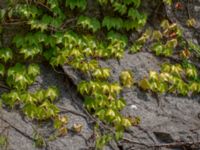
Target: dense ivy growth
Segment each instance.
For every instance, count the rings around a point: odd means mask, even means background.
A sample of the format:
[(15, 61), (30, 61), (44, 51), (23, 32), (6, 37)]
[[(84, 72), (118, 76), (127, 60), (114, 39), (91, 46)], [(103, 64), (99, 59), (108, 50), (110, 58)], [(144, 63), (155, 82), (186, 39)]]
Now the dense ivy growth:
[[(13, 47), (0, 47), (0, 74), (9, 88), (9, 91), (2, 94), (1, 97), (3, 104), (12, 108), (16, 106), (20, 106), (21, 110), (27, 117), (38, 121), (53, 120), (54, 126), (58, 131), (59, 136), (64, 135), (67, 131), (65, 124), (68, 122), (67, 117), (59, 114), (59, 109), (53, 102), (58, 98), (59, 92), (54, 86), (47, 89), (39, 89), (34, 92), (28, 91), (28, 87), (35, 82), (36, 78), (40, 73), (40, 69), (39, 65), (30, 62), (39, 58), (47, 60), (54, 68), (61, 65), (67, 65), (90, 77), (78, 84), (77, 91), (84, 97), (84, 106), (92, 115), (97, 117), (97, 123), (107, 124), (113, 132), (109, 130), (103, 131), (97, 124), (94, 129), (97, 133), (96, 144), (96, 148), (100, 149), (111, 140), (120, 140), (123, 136), (124, 130), (129, 127), (138, 124), (140, 119), (123, 116), (120, 112), (126, 105), (126, 101), (120, 95), (123, 88), (131, 88), (134, 84), (138, 84), (140, 88), (158, 93), (170, 92), (185, 95), (191, 92), (196, 93), (200, 93), (200, 87), (199, 78), (197, 70), (193, 64), (187, 60), (189, 54), (189, 50), (182, 51), (182, 59), (184, 63), (172, 65), (168, 63), (163, 64), (160, 73), (151, 71), (149, 77), (142, 80), (138, 83), (135, 83), (133, 73), (129, 70), (125, 70), (119, 75), (120, 83), (113, 83), (108, 80), (111, 74), (111, 68), (100, 67), (99, 60), (114, 58), (119, 59), (123, 57), (124, 51), (128, 44), (128, 36), (130, 32), (139, 30), (146, 24), (147, 16), (144, 12), (140, 11), (141, 0), (95, 0), (91, 1), (92, 5), (99, 9), (92, 10), (86, 0), (26, 0), (10, 0), (7, 9), (1, 10), (0, 16), (2, 28), (6, 24), (19, 22), (25, 25), (28, 32), (16, 35), (13, 39)], [(182, 36), (181, 31), (177, 25), (164, 21), (161, 25), (161, 29), (155, 30), (147, 29), (138, 40), (134, 41), (130, 48), (131, 53), (142, 51), (146, 43), (150, 43), (150, 51), (156, 55), (170, 57), (178, 46), (182, 46), (182, 48), (188, 48), (200, 53), (199, 47), (191, 42), (188, 47)], [(75, 131), (80, 132), (81, 126), (76, 125)], [(171, 4), (172, 0), (164, 0), (167, 4)], [(37, 139), (41, 139), (40, 135), (36, 135)], [(39, 145), (44, 142), (38, 140)]]
[[(1, 19), (2, 25), (5, 23), (12, 23), (15, 19), (27, 25), (28, 32), (24, 34), (18, 34), (13, 39), (14, 49), (2, 47), (0, 51), (0, 57), (3, 62), (0, 66), (0, 73), (6, 80), (7, 85), (10, 87), (10, 91), (2, 94), (2, 100), (4, 104), (13, 108), (17, 105), (21, 105), (25, 115), (31, 119), (42, 120), (53, 119), (55, 123), (54, 127), (62, 131), (65, 131), (62, 124), (68, 122), (59, 115), (59, 110), (53, 102), (58, 96), (58, 91), (56, 88), (40, 89), (33, 93), (27, 91), (28, 86), (35, 82), (35, 78), (40, 74), (40, 67), (36, 64), (24, 65), (17, 62), (19, 59), (30, 60), (37, 59), (38, 56), (43, 56), (54, 67), (61, 65), (68, 65), (77, 70), (90, 76), (90, 81), (82, 81), (78, 86), (78, 91), (84, 96), (84, 105), (91, 113), (99, 118), (103, 122), (109, 124), (114, 127), (115, 132), (111, 133), (105, 133), (97, 138), (96, 147), (100, 148), (112, 139), (120, 139), (123, 135), (123, 131), (125, 128), (135, 124), (134, 118), (127, 118), (120, 114), (120, 110), (124, 108), (126, 104), (125, 99), (118, 97), (123, 87), (118, 83), (111, 83), (107, 81), (110, 76), (110, 68), (102, 68), (99, 64), (98, 59), (105, 59), (114, 58), (119, 59), (123, 57), (124, 50), (127, 44), (128, 39), (125, 33), (126, 31), (138, 29), (145, 25), (147, 16), (138, 10), (142, 1), (138, 0), (127, 0), (123, 1), (113, 0), (103, 0), (92, 1), (93, 5), (98, 6), (101, 11), (95, 13), (103, 13), (98, 15), (92, 14), (89, 15), (88, 4), (86, 0), (68, 0), (64, 1), (58, 0), (36, 1), (16, 1), (10, 0), (8, 10), (1, 10)], [(126, 70), (120, 75), (122, 86), (131, 87), (133, 83), (132, 74)], [(13, 62), (7, 68), (8, 60)], [(17, 56), (18, 60), (11, 61)]]

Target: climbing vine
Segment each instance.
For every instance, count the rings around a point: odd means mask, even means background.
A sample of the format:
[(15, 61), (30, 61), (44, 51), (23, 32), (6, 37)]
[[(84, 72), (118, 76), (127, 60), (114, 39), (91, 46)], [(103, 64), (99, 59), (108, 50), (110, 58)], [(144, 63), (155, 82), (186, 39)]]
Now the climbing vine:
[[(134, 118), (127, 118), (119, 113), (125, 107), (126, 103), (124, 99), (119, 96), (123, 87), (118, 83), (113, 83), (108, 81), (110, 74), (110, 68), (104, 68), (99, 65), (99, 59), (107, 59), (112, 58), (119, 59), (123, 57), (124, 50), (127, 45), (128, 39), (125, 32), (131, 30), (136, 30), (145, 25), (147, 17), (145, 13), (140, 12), (139, 8), (141, 4), (140, 0), (128, 0), (122, 1), (114, 0), (101, 0), (93, 1), (94, 5), (97, 5), (102, 11), (89, 15), (88, 4), (86, 0), (67, 0), (63, 1), (59, 0), (35, 1), (16, 1), (10, 0), (7, 10), (1, 10), (1, 21), (2, 27), (6, 24), (13, 23), (17, 20), (25, 25), (28, 32), (22, 34), (18, 34), (12, 39), (13, 47), (2, 47), (0, 50), (0, 58), (3, 62), (0, 66), (0, 74), (5, 80), (10, 90), (2, 94), (1, 97), (3, 104), (12, 108), (20, 105), (21, 110), (28, 118), (40, 121), (51, 119), (54, 121), (54, 127), (61, 132), (67, 132), (64, 125), (68, 119), (59, 115), (59, 108), (53, 103), (58, 97), (59, 92), (54, 86), (47, 89), (39, 89), (34, 92), (28, 92), (28, 87), (35, 82), (36, 78), (40, 73), (40, 67), (36, 64), (23, 64), (26, 60), (46, 59), (54, 68), (60, 65), (68, 65), (90, 77), (89, 81), (84, 80), (78, 84), (78, 91), (84, 98), (84, 104), (88, 111), (104, 123), (114, 127), (115, 132), (109, 133), (104, 133), (97, 138), (96, 147), (101, 149), (105, 144), (114, 138), (118, 140), (122, 138), (124, 129), (133, 125), (135, 125)], [(124, 71), (120, 76), (122, 85), (127, 87), (131, 87), (133, 83), (132, 73)], [(41, 140), (37, 141), (37, 145), (41, 145)], [(73, 129), (79, 130), (77, 127)]]
[[(120, 112), (126, 105), (126, 101), (120, 95), (123, 88), (130, 88), (136, 83), (141, 89), (151, 91), (157, 93), (174, 93), (184, 95), (196, 93), (200, 93), (200, 86), (198, 72), (195, 66), (189, 60), (190, 51), (194, 51), (200, 53), (199, 47), (192, 42), (186, 43), (177, 24), (171, 23), (166, 20), (162, 22), (158, 30), (147, 29), (138, 39), (134, 41), (130, 47), (130, 53), (135, 53), (144, 50), (146, 44), (150, 45), (149, 51), (157, 56), (166, 57), (172, 56), (178, 47), (183, 48), (181, 55), (182, 59), (181, 64), (174, 64), (164, 63), (161, 68), (160, 72), (150, 71), (149, 76), (143, 79), (138, 83), (134, 79), (134, 74), (129, 70), (123, 70), (119, 76), (120, 83), (114, 82), (110, 82), (111, 72), (111, 68), (105, 68), (100, 65), (99, 60), (112, 59), (110, 58), (119, 60), (123, 57), (125, 49), (128, 45), (128, 37), (130, 32), (142, 29), (146, 23), (147, 19), (147, 14), (140, 10), (141, 0), (97, 0), (91, 1), (92, 5), (96, 6), (97, 10), (93, 10), (87, 0), (18, 0), (20, 1), (10, 0), (7, 9), (2, 9), (0, 13), (1, 25), (2, 31), (7, 24), (18, 23), (24, 25), (27, 32), (18, 34), (13, 38), (11, 48), (1, 44), (0, 53), (0, 74), (7, 86), (8, 91), (1, 94), (1, 100), (5, 106), (12, 108), (19, 106), (20, 110), (30, 119), (39, 121), (50, 120), (54, 121), (54, 127), (58, 132), (57, 136), (65, 135), (67, 132), (66, 124), (68, 121), (67, 117), (59, 115), (60, 109), (55, 105), (55, 100), (59, 98), (59, 90), (53, 86), (46, 89), (39, 89), (33, 92), (28, 91), (28, 87), (36, 81), (36, 77), (40, 74), (40, 68), (38, 64), (32, 62), (40, 60), (48, 61), (53, 68), (63, 65), (67, 65), (86, 76), (77, 86), (77, 90), (84, 99), (84, 106), (91, 114), (97, 118), (97, 123), (94, 129), (97, 135), (96, 144), (96, 149), (102, 149), (105, 144), (114, 139), (119, 141), (123, 136), (124, 130), (139, 123), (140, 119), (123, 116)], [(44, 145), (44, 141), (39, 134), (36, 134), (36, 145)], [(74, 125), (74, 131), (79, 133), (82, 127), (81, 125)], [(110, 130), (102, 131), (100, 125), (108, 125)], [(167, 4), (171, 4), (173, 0), (163, 0)]]

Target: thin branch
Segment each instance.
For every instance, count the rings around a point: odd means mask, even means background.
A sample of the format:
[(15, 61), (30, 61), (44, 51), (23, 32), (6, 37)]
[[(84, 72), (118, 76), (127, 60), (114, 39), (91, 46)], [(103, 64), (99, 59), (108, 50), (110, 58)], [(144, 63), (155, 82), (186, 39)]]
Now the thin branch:
[(75, 115), (80, 116), (86, 119), (87, 121), (87, 116), (81, 113), (76, 112), (72, 110), (67, 109), (61, 106), (58, 106), (58, 107), (61, 111), (61, 113), (70, 113)]
[(55, 68), (56, 67), (52, 67), (55, 72), (59, 74), (66, 75), (64, 72), (57, 71)]
[(37, 1), (36, 3), (35, 1), (35, 4), (39, 5), (45, 8), (49, 11), (52, 12), (50, 8), (42, 3)]
[(146, 147), (150, 147), (150, 146), (144, 143), (138, 142), (132, 140), (127, 138), (123, 138), (123, 140), (129, 143), (134, 144), (141, 145)]
[(20, 25), (25, 24), (29, 21), (16, 21), (12, 22), (3, 22), (2, 25)]
[(77, 20), (77, 18), (72, 18), (67, 20), (61, 25), (61, 27), (59, 28), (64, 29), (66, 25)]

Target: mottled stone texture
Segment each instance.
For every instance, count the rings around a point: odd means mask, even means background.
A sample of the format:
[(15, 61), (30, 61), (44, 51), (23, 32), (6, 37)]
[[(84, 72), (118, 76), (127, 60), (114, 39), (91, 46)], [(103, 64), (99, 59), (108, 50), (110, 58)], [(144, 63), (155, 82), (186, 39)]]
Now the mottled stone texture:
[[(122, 95), (125, 99), (127, 103), (126, 108), (121, 112), (126, 116), (132, 116), (130, 117), (140, 116), (142, 121), (139, 127), (132, 127), (126, 132), (125, 137), (135, 141), (149, 144), (149, 145), (165, 143), (177, 141), (197, 141), (200, 135), (199, 124), (200, 121), (198, 117), (199, 113), (200, 107), (199, 101), (200, 99), (199, 95), (195, 97), (181, 97), (170, 95), (164, 95), (159, 97), (158, 99), (149, 93), (142, 91), (135, 87), (129, 89), (123, 89)], [(119, 64), (117, 60), (110, 60), (101, 62), (102, 67), (103, 66), (112, 68), (112, 76), (111, 81), (119, 81), (119, 75), (122, 70), (127, 69), (131, 70), (134, 74), (135, 80), (137, 81), (142, 78), (148, 75), (148, 70), (159, 70), (159, 65), (165, 60), (155, 57), (155, 56), (145, 52), (141, 52), (133, 55), (126, 53), (125, 55)], [(130, 150), (128, 149), (139, 150), (151, 150), (151, 148), (147, 148), (139, 146), (135, 144), (126, 143), (122, 141), (121, 144), (124, 150)], [(76, 83), (80, 81), (74, 81), (75, 79), (79, 79), (76, 72), (72, 73), (72, 70), (67, 70), (70, 68), (63, 67), (65, 72), (68, 76), (72, 76), (72, 80)], [(137, 109), (133, 109), (132, 105), (136, 105)], [(161, 150), (165, 150), (165, 148), (161, 148)], [(76, 76), (76, 78), (73, 77)]]

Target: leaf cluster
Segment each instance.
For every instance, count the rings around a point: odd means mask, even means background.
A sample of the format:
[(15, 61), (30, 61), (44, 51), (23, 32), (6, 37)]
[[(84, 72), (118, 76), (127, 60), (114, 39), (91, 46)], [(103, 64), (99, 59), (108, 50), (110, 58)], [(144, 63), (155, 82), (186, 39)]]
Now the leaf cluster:
[(200, 82), (197, 69), (196, 68), (196, 67), (189, 63), (186, 63), (182, 65), (178, 64), (174, 64), (164, 63), (161, 68), (160, 74), (154, 71), (150, 71), (149, 78), (150, 79), (144, 78), (144, 79), (140, 81), (139, 86), (144, 90), (150, 90), (157, 93), (171, 93), (183, 95), (188, 95), (194, 93), (199, 93), (200, 91)]
[(50, 87), (46, 90), (43, 90), (41, 89), (33, 93), (32, 93), (25, 91), (12, 90), (11, 92), (7, 93), (3, 93), (1, 97), (4, 103), (5, 104), (13, 108), (13, 107), (17, 105), (21, 105), (23, 113), (28, 117), (31, 119), (42, 120), (46, 120), (55, 117), (57, 114), (58, 116), (59, 109), (52, 103), (58, 96), (58, 90), (54, 87)]
[(38, 76), (40, 72), (40, 69), (38, 65), (36, 64), (30, 64), (27, 68), (26, 66), (19, 63), (18, 63), (14, 66), (9, 68), (7, 72), (7, 77), (6, 81), (9, 86), (15, 89), (20, 90), (24, 90), (35, 81), (36, 76)]

